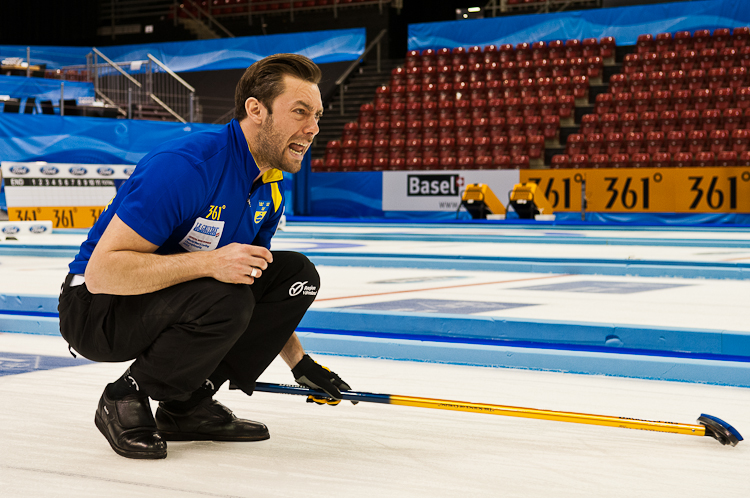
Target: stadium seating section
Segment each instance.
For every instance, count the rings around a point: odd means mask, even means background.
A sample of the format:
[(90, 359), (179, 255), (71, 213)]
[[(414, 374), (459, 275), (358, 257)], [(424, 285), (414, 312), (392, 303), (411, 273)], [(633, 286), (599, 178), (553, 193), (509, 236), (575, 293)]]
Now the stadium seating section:
[(358, 120), (345, 125), (342, 138), (327, 143), (325, 158), (313, 160), (313, 171), (347, 171), (435, 169), (495, 169), (544, 167), (544, 148), (560, 148), (560, 126), (574, 126), (575, 107), (589, 105), (589, 86), (609, 86), (594, 98), (594, 113), (582, 115), (579, 131), (566, 137), (565, 153), (551, 156), (551, 168), (650, 167), (750, 164), (750, 28), (741, 28), (641, 35), (633, 51), (624, 57), (621, 71), (603, 82), (603, 68), (615, 64), (616, 41), (610, 37), (509, 45), (416, 51), (407, 52), (404, 66), (393, 69), (389, 84), (377, 88), (373, 102), (361, 106)]

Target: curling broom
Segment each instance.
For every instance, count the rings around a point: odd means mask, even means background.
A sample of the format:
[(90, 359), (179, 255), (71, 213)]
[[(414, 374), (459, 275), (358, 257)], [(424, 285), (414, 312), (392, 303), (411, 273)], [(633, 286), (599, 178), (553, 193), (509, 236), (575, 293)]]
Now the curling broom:
[[(367, 402), (489, 414), (566, 422), (662, 432), (695, 436), (710, 436), (724, 445), (736, 446), (743, 438), (734, 427), (720, 419), (711, 415), (701, 414), (695, 425), (691, 424), (636, 419), (630, 418), (528, 408), (427, 398), (351, 391), (341, 391), (342, 399), (357, 402)], [(256, 391), (328, 398), (324, 391), (297, 386), (257, 382)]]

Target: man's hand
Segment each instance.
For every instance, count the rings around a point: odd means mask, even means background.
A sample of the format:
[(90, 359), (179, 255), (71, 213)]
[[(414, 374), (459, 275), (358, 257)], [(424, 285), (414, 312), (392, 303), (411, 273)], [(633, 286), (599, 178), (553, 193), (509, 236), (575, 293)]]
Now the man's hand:
[(256, 278), (260, 277), (263, 272), (273, 260), (271, 252), (263, 247), (237, 243), (233, 243), (210, 252), (212, 258), (210, 270), (214, 279), (225, 283), (246, 284), (252, 284)]
[(304, 355), (302, 359), (298, 363), (292, 370), (295, 379), (300, 385), (310, 388), (323, 390), (332, 399), (316, 396), (310, 396), (307, 402), (315, 402), (319, 404), (338, 404), (342, 398), (340, 391), (348, 391), (352, 388), (336, 374), (325, 367), (317, 363), (308, 355)]

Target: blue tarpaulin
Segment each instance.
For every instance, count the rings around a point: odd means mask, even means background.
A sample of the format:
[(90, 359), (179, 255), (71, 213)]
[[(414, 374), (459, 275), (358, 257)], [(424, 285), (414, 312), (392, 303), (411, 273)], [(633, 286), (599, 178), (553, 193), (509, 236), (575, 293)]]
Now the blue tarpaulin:
[[(319, 64), (355, 60), (364, 52), (366, 33), (364, 27), (355, 29), (333, 30), (273, 35), (145, 44), (98, 47), (101, 52), (116, 62), (124, 62), (136, 60), (147, 60), (147, 54), (151, 54), (176, 72), (181, 72), (245, 68), (264, 57), (277, 53), (295, 53), (307, 56)], [(47, 64), (47, 69), (58, 69), (65, 66), (86, 64), (86, 54), (91, 52), (91, 47), (59, 47), (31, 46), (31, 64)], [(26, 60), (26, 46), (0, 45), (0, 59), (15, 57)]]
[[(0, 75), (0, 95), (8, 95), (15, 98), (24, 98), (30, 96), (36, 97), (37, 101), (44, 100), (52, 100), (56, 102), (61, 98), (61, 81), (49, 79), (33, 77), (11, 76), (4, 76)], [(82, 97), (95, 97), (93, 83), (87, 82), (74, 82), (66, 81), (64, 84), (64, 98), (69, 99), (78, 99)]]
[(115, 164), (135, 164), (152, 149), (165, 141), (177, 138), (196, 131), (217, 129), (220, 125), (168, 123), (154, 121), (58, 116), (0, 114), (0, 161), (42, 161), (64, 163)]
[(618, 45), (635, 45), (638, 35), (648, 33), (655, 34), (660, 32), (693, 31), (699, 29), (729, 28), (750, 25), (750, 2), (733, 0), (708, 0), (704, 1), (681, 2), (545, 14), (518, 15), (505, 17), (408, 25), (408, 50), (435, 49), (445, 47), (499, 45), (526, 42), (592, 38), (600, 38), (604, 36), (614, 36)]

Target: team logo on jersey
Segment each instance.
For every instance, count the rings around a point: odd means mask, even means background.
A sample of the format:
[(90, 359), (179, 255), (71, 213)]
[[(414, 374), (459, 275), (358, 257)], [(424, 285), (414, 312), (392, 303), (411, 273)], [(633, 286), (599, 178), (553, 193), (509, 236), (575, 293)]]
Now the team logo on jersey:
[(82, 176), (87, 174), (87, 169), (81, 166), (74, 166), (69, 169), (69, 172), (73, 175), (78, 176)]
[(40, 168), (40, 172), (45, 175), (52, 176), (52, 175), (56, 175), (59, 173), (59, 169), (57, 167), (53, 166), (44, 166)]
[(270, 206), (271, 202), (269, 201), (259, 201), (258, 208), (255, 213), (254, 218), (254, 224), (258, 224), (262, 221), (266, 214)]

